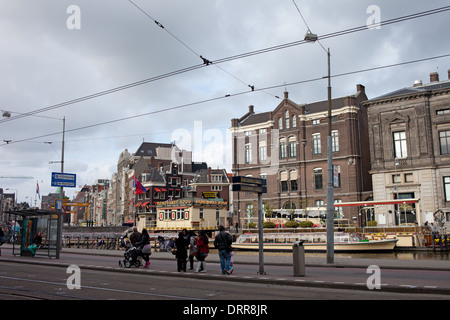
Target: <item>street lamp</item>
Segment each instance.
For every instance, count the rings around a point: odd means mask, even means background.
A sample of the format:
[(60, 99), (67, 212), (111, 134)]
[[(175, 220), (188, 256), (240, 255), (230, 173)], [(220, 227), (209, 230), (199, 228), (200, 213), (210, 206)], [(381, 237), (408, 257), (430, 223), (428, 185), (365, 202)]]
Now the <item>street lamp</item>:
[[(328, 124), (327, 147), (327, 193), (326, 197), (327, 207), (327, 263), (334, 264), (334, 198), (333, 175), (332, 152), (332, 138), (331, 133), (332, 129), (331, 94), (331, 86), (330, 63), (330, 49), (327, 50), (321, 45), (327, 54), (328, 72), (327, 79), (328, 77), (328, 86), (327, 90), (328, 94)], [(318, 36), (309, 30), (308, 30), (304, 38), (305, 41), (310, 42), (314, 42), (318, 41)]]

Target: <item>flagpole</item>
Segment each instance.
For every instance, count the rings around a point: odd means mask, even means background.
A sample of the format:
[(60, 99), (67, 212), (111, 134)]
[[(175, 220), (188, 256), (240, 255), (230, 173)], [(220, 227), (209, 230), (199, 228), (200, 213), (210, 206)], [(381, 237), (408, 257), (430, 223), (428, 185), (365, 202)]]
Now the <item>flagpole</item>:
[(136, 180), (137, 180), (135, 176), (135, 172), (133, 175), (134, 194), (134, 202), (133, 207), (134, 215), (134, 219), (133, 223), (136, 228), (137, 226), (136, 219), (137, 215), (136, 214), (136, 191), (137, 185)]

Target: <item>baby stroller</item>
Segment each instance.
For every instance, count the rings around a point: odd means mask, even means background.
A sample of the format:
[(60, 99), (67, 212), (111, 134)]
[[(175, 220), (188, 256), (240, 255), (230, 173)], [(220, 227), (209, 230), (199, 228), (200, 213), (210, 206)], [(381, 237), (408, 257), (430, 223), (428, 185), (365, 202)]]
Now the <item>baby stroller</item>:
[(125, 241), (125, 246), (124, 259), (120, 260), (119, 261), (119, 265), (120, 267), (125, 266), (123, 267), (129, 268), (133, 265), (137, 268), (141, 266), (142, 262), (142, 256), (140, 256), (140, 253), (138, 248), (132, 246), (130, 241), (129, 243)]

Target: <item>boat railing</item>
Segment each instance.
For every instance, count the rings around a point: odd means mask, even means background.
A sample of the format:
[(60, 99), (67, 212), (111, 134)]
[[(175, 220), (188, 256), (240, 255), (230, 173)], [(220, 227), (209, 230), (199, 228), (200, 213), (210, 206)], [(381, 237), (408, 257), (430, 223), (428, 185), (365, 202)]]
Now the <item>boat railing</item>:
[[(302, 241), (305, 243), (321, 243), (326, 242), (327, 237), (326, 233), (320, 233), (278, 233), (272, 233), (264, 234), (263, 243), (293, 243), (296, 241)], [(347, 243), (352, 242), (357, 242), (364, 238), (356, 233), (337, 232), (335, 235), (335, 242), (343, 242)], [(252, 233), (242, 234), (237, 240), (238, 243), (258, 243), (258, 234)]]
[[(400, 233), (430, 233), (430, 226), (384, 226), (366, 227), (362, 228), (358, 227), (340, 226), (342, 227), (335, 226), (334, 229), (335, 233), (340, 231), (350, 233), (385, 233), (389, 234)], [(311, 233), (326, 232), (326, 228), (319, 228), (264, 228), (264, 233)], [(258, 232), (258, 228), (244, 228), (243, 231), (245, 233), (249, 232), (254, 233)]]

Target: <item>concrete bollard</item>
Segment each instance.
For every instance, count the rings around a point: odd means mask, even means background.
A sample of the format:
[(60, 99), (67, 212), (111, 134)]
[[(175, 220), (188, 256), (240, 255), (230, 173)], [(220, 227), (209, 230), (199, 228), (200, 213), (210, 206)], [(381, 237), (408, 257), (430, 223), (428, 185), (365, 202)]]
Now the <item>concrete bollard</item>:
[(293, 273), (294, 277), (301, 277), (305, 276), (305, 250), (303, 245), (303, 241), (295, 241), (293, 245)]

